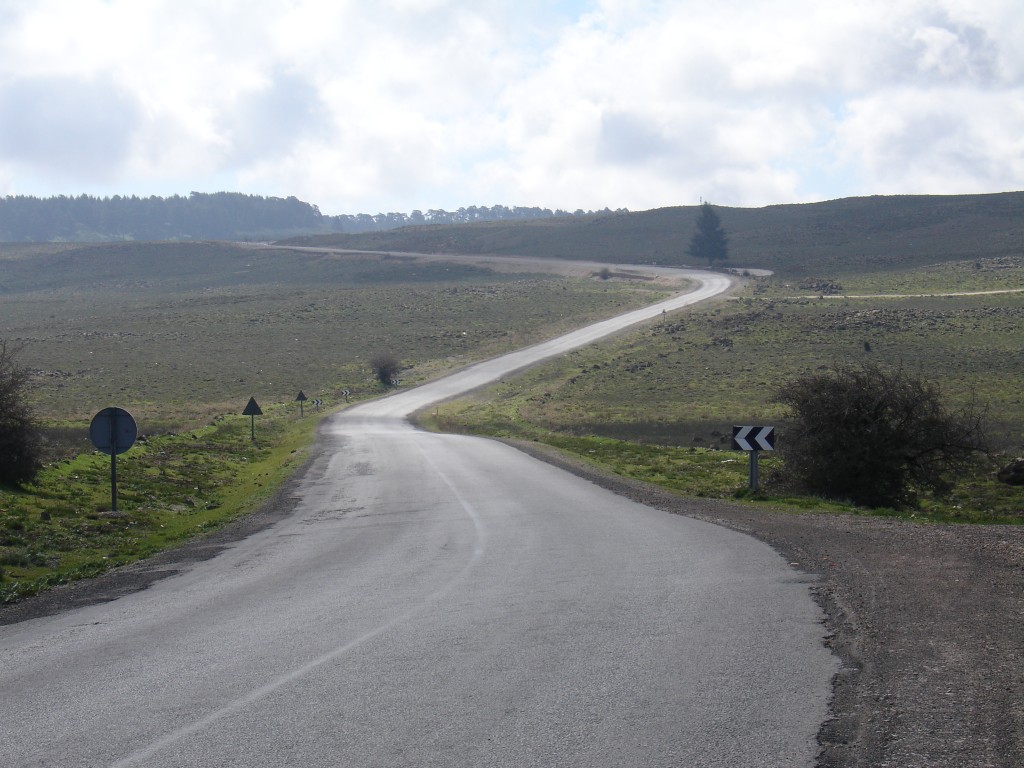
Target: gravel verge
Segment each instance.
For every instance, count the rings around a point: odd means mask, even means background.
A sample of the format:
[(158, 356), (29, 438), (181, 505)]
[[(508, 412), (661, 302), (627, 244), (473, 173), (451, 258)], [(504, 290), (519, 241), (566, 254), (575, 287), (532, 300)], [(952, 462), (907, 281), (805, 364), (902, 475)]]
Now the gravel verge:
[[(819, 733), (819, 768), (884, 767), (902, 768), (1024, 766), (1024, 526), (981, 526), (922, 524), (878, 518), (810, 512), (792, 513), (764, 506), (683, 498), (646, 484), (612, 475), (537, 443), (516, 443), (519, 449), (643, 504), (723, 525), (767, 542), (800, 571), (818, 576), (813, 592), (825, 614), (826, 642), (843, 661), (833, 683), (832, 714)], [(318, 441), (315, 455), (261, 509), (213, 535), (90, 580), (54, 589), (18, 603), (0, 606), (0, 624), (10, 624), (112, 599), (143, 589), (286, 517), (294, 507), (296, 486), (309, 469), (327, 458), (328, 441)]]

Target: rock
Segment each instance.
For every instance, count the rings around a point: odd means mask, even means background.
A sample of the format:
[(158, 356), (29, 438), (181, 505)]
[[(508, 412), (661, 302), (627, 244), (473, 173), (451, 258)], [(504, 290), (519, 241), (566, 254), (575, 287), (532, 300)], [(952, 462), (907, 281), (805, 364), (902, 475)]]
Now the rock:
[(1000, 469), (997, 474), (997, 479), (1002, 482), (1008, 484), (1018, 486), (1024, 485), (1024, 458), (1016, 458), (1007, 465)]

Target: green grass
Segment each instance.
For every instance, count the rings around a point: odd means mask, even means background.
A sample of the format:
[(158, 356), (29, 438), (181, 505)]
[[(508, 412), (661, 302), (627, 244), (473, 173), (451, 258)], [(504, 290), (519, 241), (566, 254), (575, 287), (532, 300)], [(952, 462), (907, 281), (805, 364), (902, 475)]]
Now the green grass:
[(270, 495), (304, 459), (319, 416), (313, 412), (300, 419), (293, 406), (265, 406), (265, 415), (256, 419), (256, 441), (250, 439), (251, 419), (239, 416), (217, 418), (213, 424), (184, 433), (144, 439), (118, 458), (118, 510), (111, 511), (110, 457), (93, 452), (48, 466), (31, 486), (20, 490), (0, 489), (0, 602), (12, 601), (54, 585), (98, 574), (115, 566), (130, 563), (217, 528), (251, 510)]

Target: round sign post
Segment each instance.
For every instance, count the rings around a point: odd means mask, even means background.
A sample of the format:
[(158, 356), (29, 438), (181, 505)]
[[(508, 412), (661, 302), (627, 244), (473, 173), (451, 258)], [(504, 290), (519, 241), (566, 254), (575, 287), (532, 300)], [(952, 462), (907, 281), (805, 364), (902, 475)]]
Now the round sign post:
[(137, 423), (132, 415), (122, 408), (108, 407), (96, 414), (92, 420), (89, 432), (91, 441), (97, 450), (111, 456), (111, 510), (117, 512), (116, 456), (126, 451), (133, 445), (138, 435)]

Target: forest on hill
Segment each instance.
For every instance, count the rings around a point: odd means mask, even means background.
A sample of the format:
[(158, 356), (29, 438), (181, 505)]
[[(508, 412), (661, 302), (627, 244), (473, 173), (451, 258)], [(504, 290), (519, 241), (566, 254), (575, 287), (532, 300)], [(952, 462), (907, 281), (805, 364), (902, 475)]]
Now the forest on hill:
[(469, 206), (451, 212), (434, 208), (426, 212), (325, 215), (314, 205), (294, 198), (264, 197), (231, 192), (205, 193), (193, 192), (187, 196), (158, 197), (118, 196), (99, 198), (86, 195), (43, 198), (28, 196), (9, 196), (0, 198), (0, 242), (96, 242), (128, 240), (265, 240), (320, 233), (355, 233), (378, 232), (409, 225), (454, 224), (489, 221), (518, 221), (590, 215), (594, 212), (553, 210), (539, 207)]

